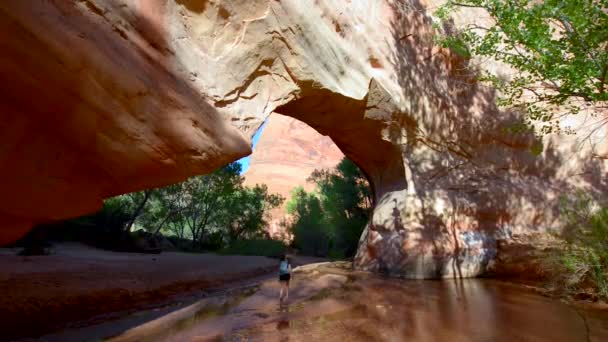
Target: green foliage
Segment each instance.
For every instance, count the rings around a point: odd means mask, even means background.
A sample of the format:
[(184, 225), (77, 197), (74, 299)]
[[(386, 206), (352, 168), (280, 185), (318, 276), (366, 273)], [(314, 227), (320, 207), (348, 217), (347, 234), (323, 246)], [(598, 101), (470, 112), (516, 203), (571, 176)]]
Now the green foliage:
[(105, 200), (102, 209), (96, 213), (91, 215), (71, 220), (67, 223), (82, 227), (87, 230), (87, 235), (85, 241), (99, 247), (111, 249), (120, 249), (120, 245), (125, 237), (125, 229), (132, 217), (132, 211), (135, 206), (131, 197), (127, 196), (119, 196)]
[(468, 10), (472, 7), (486, 10), (495, 22), (487, 26), (472, 24), (456, 34), (445, 37), (441, 41), (442, 46), (451, 48), (460, 55), (488, 57), (511, 66), (517, 72), (512, 78), (490, 72), (482, 75), (481, 79), (489, 82), (503, 94), (498, 104), (509, 107), (520, 107), (527, 112), (528, 122), (545, 122), (541, 133), (548, 133), (557, 128), (556, 114), (577, 114), (583, 105), (605, 103), (608, 99), (608, 90), (606, 86), (608, 71), (608, 0), (545, 0), (541, 1), (521, 0), (448, 0), (435, 14), (444, 24), (448, 23), (450, 15), (458, 10)]
[(286, 247), (282, 241), (263, 239), (252, 239), (250, 240), (236, 240), (228, 247), (219, 251), (220, 254), (235, 255), (253, 255), (273, 257), (279, 257), (285, 253)]
[(291, 229), (294, 235), (294, 245), (307, 254), (322, 255), (331, 255), (335, 258), (342, 257), (349, 257), (355, 254), (359, 238), (365, 225), (368, 221), (371, 204), (370, 191), (367, 181), (355, 164), (345, 158), (337, 166), (334, 170), (315, 170), (308, 180), (316, 184), (316, 192), (308, 193), (301, 187), (296, 188), (292, 191), (291, 198), (287, 205), (288, 212), (294, 216), (294, 221)]
[(210, 239), (208, 235), (222, 229), (221, 225), (225, 219), (224, 215), (228, 212), (227, 205), (235, 194), (242, 189), (242, 178), (240, 174), (240, 164), (231, 164), (208, 175), (193, 177), (177, 185), (177, 189), (170, 189), (178, 192), (169, 198), (175, 202), (164, 201), (170, 206), (168, 207), (176, 210), (171, 219), (171, 230), (178, 235), (188, 236), (192, 241), (193, 246), (202, 245), (204, 241)]
[(130, 235), (126, 229), (134, 217), (133, 213), (139, 205), (136, 201), (141, 198), (126, 195), (122, 195), (105, 200), (102, 209), (94, 214), (57, 223), (57, 227), (53, 228), (52, 238), (56, 240), (77, 240), (101, 248), (120, 251), (128, 251), (132, 247)]
[(223, 225), (227, 230), (227, 234), (231, 241), (236, 241), (242, 239), (251, 239), (264, 237), (266, 233), (263, 228), (267, 225), (267, 216), (270, 210), (281, 205), (284, 200), (283, 197), (277, 194), (269, 194), (268, 189), (266, 185), (257, 185), (252, 188), (243, 188), (235, 192), (229, 197), (225, 208), (227, 212), (223, 217), (225, 218)]
[(321, 170), (315, 170), (311, 175), (310, 180), (316, 183), (325, 217), (334, 249), (347, 256), (355, 255), (359, 239), (364, 227), (368, 223), (371, 204), (371, 196), (369, 186), (367, 181), (357, 166), (345, 157), (333, 171)]
[(594, 210), (593, 202), (590, 197), (583, 194), (579, 194), (573, 199), (562, 198), (561, 213), (565, 223), (561, 236), (565, 242), (564, 247), (559, 252), (558, 258), (567, 272), (559, 274), (560, 280), (568, 290), (584, 290), (591, 287), (602, 299), (608, 299), (608, 207), (602, 207)]
[(328, 250), (328, 228), (324, 219), (320, 201), (317, 195), (313, 193), (307, 193), (302, 187), (298, 187), (291, 191), (291, 198), (287, 205), (289, 213), (293, 215), (294, 221), (290, 229), (294, 236), (293, 245), (300, 249), (304, 254), (311, 255), (322, 256), (326, 254)]
[[(95, 234), (90, 235), (93, 241), (104, 241), (95, 245), (112, 249), (132, 239), (129, 233), (133, 225), (154, 234), (163, 233), (174, 236), (181, 249), (192, 251), (224, 248), (237, 240), (266, 238), (265, 228), (269, 210), (280, 206), (284, 199), (279, 195), (269, 194), (266, 185), (257, 185), (253, 187), (244, 187), (240, 164), (232, 163), (207, 175), (192, 177), (183, 182), (162, 188), (127, 194), (107, 199), (102, 210), (93, 215), (72, 220), (72, 224), (91, 227)], [(186, 239), (190, 240), (190, 246), (183, 246)]]
[(251, 188), (243, 185), (240, 163), (232, 163), (208, 175), (192, 177), (181, 183), (156, 190), (145, 213), (138, 222), (143, 225), (149, 230), (155, 232), (164, 231), (181, 239), (187, 238), (191, 240), (193, 249), (215, 249), (224, 247), (234, 241), (241, 239), (261, 238), (265, 236), (264, 228), (269, 210), (280, 205), (284, 199), (280, 196), (275, 194), (269, 194), (266, 185), (257, 185)]
[(123, 230), (131, 217), (131, 212), (135, 205), (132, 198), (128, 196), (119, 196), (105, 200), (101, 211), (91, 216), (85, 217), (84, 220), (97, 226), (100, 226), (109, 231), (113, 231), (118, 232)]
[(346, 256), (343, 250), (333, 249), (331, 250), (330, 250), (327, 256), (330, 260), (342, 260), (347, 257)]
[(530, 147), (530, 151), (533, 155), (538, 156), (543, 153), (543, 147), (542, 140), (536, 140)]

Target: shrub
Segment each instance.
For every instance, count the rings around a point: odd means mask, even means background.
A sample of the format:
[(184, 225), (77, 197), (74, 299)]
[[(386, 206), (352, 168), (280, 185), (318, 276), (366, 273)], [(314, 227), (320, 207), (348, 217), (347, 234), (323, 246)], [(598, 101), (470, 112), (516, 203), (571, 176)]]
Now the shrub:
[(327, 256), (333, 259), (341, 259), (345, 257), (351, 257), (355, 255), (360, 237), (370, 216), (372, 200), (369, 185), (364, 175), (354, 163), (345, 158), (332, 170), (314, 170), (308, 180), (316, 185), (316, 190), (312, 192), (307, 192), (301, 187), (294, 188), (291, 193), (291, 198), (287, 204), (288, 212), (292, 218), (288, 231), (293, 234), (293, 247), (298, 248), (304, 255)]
[(557, 277), (558, 283), (562, 284), (568, 292), (577, 292), (591, 290), (600, 298), (608, 300), (608, 207), (604, 206), (596, 207), (590, 197), (580, 193), (574, 200), (562, 199), (561, 214), (565, 222), (564, 228), (560, 235), (564, 242), (563, 248), (557, 252), (557, 258), (565, 272), (561, 272)]

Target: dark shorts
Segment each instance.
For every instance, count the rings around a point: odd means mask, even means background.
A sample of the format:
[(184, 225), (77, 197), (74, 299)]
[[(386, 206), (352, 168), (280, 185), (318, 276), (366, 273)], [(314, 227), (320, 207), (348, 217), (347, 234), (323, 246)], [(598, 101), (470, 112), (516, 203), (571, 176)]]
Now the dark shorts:
[(280, 274), (279, 277), (279, 281), (284, 282), (282, 281), (289, 282), (291, 277), (290, 274)]

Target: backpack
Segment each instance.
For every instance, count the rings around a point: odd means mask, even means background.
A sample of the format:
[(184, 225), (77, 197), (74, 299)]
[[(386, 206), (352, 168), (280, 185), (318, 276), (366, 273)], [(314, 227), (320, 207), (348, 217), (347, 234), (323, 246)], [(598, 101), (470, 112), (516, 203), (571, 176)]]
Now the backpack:
[(279, 274), (288, 274), (289, 272), (289, 263), (286, 261), (281, 261), (279, 268)]

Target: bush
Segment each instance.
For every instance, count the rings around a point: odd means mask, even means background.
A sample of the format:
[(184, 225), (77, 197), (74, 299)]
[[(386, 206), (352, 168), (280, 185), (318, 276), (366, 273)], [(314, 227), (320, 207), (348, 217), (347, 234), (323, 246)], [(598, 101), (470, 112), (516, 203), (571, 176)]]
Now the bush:
[(301, 186), (292, 189), (291, 197), (287, 204), (287, 209), (292, 218), (288, 228), (293, 237), (293, 247), (298, 248), (304, 255), (327, 256), (333, 259), (341, 259), (354, 256), (357, 250), (359, 239), (370, 216), (372, 199), (369, 185), (364, 175), (354, 163), (345, 158), (333, 170), (314, 170), (308, 180), (316, 184), (316, 190), (312, 192), (306, 192)]
[(252, 240), (238, 240), (233, 242), (229, 247), (219, 251), (220, 254), (233, 255), (251, 255), (273, 257), (278, 258), (286, 252), (286, 246), (282, 241), (261, 239), (256, 239)]
[(294, 237), (292, 243), (293, 247), (297, 248), (305, 255), (322, 256), (326, 256), (329, 248), (330, 237), (329, 230), (331, 228), (325, 221), (321, 204), (317, 194), (313, 193), (308, 193), (301, 187), (297, 187), (292, 190), (292, 197), (288, 204), (288, 212), (294, 216), (294, 221), (289, 229)]
[(568, 292), (586, 292), (591, 291), (600, 298), (608, 300), (608, 207), (594, 207), (592, 199), (584, 194), (580, 194), (573, 200), (563, 199), (561, 214), (565, 221), (564, 229), (560, 234), (564, 241), (564, 247), (557, 252), (557, 258), (565, 272), (560, 273), (556, 280), (563, 285)]

